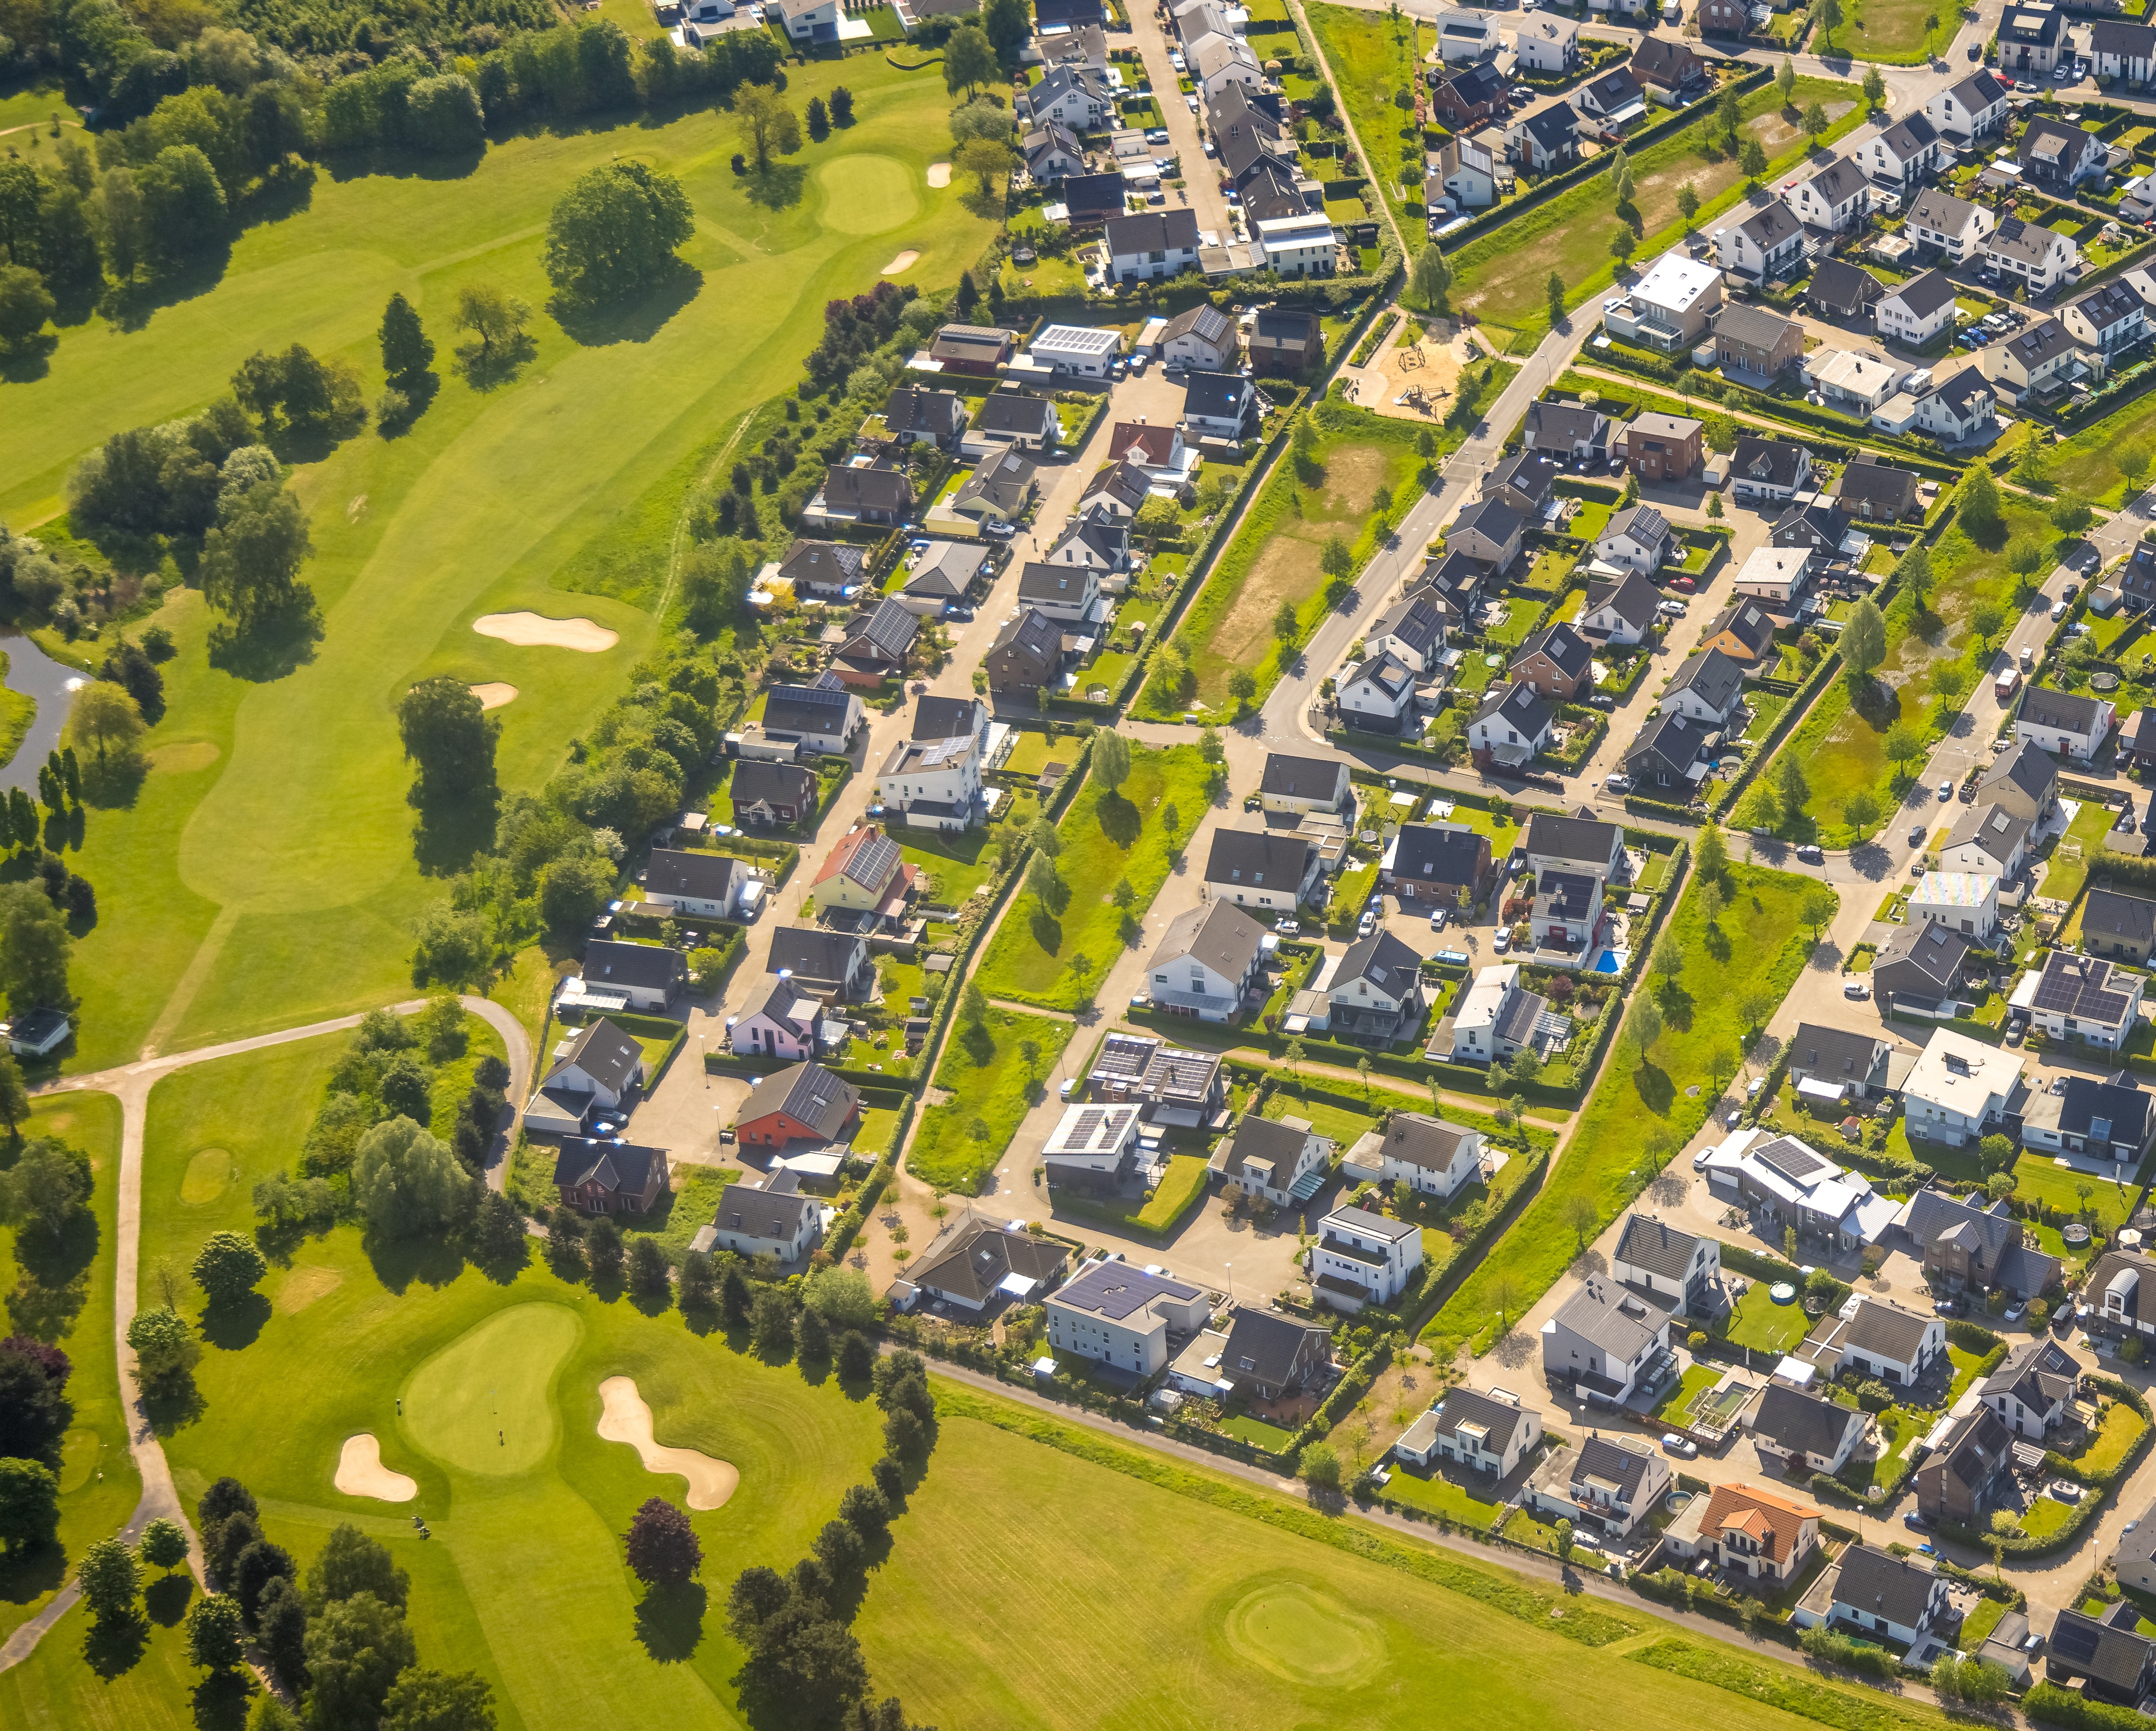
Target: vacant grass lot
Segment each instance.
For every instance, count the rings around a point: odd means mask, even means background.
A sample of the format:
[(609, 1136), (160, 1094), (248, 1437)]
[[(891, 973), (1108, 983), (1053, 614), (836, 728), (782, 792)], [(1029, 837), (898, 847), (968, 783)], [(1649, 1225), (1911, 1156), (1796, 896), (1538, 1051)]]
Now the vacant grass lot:
[(2043, 898), (2072, 901), (2079, 894), (2087, 876), (2089, 865), (2110, 834), (2117, 817), (2112, 810), (2092, 800), (2085, 800), (2063, 835), (2054, 845), (2041, 891)]
[[(1675, 946), (1684, 963), (1671, 988), (1662, 994), (1665, 1026), (1643, 1066), (1635, 1066), (1620, 1037), (1604, 1064), (1601, 1077), (1542, 1191), (1426, 1328), (1426, 1335), (1441, 1346), (1472, 1337), (1481, 1345), (1501, 1311), (1510, 1324), (1550, 1287), (1577, 1252), (1578, 1242), (1605, 1227), (1701, 1126), (1718, 1097), (1716, 1079), (1735, 1074), (1743, 1033), (1735, 999), (1754, 984), (1779, 1001), (1804, 964), (1810, 938), (1797, 915), (1808, 881), (1791, 874), (1732, 864), (1727, 876), (1732, 904), (1712, 932), (1701, 915), (1697, 885), (1687, 890), (1656, 946)], [(1566, 1224), (1565, 1209), (1576, 1195), (1593, 1205), (1596, 1225), (1584, 1234)]]
[[(981, 985), (989, 996), (1070, 1011), (1088, 1001), (1124, 943), (1124, 923), (1143, 916), (1168, 873), (1171, 849), (1161, 813), (1171, 804), (1178, 814), (1177, 840), (1186, 840), (1207, 809), (1209, 770), (1196, 745), (1157, 749), (1132, 746), (1129, 778), (1112, 794), (1091, 775), (1058, 825), (1064, 845), (1055, 865), (1061, 881), (1060, 907), (1046, 904), (1028, 886), (1008, 905), (978, 973)], [(1127, 914), (1111, 899), (1119, 880), (1130, 882), (1136, 899)]]
[[(1403, 136), (1403, 128), (1412, 130), (1412, 111), (1394, 106), (1394, 95), (1412, 91), (1421, 67), (1420, 21), (1404, 13), (1394, 17), (1315, 3), (1306, 8), (1308, 22), (1368, 159), (1363, 166), (1378, 185), (1404, 239), (1409, 258), (1425, 244), (1426, 227), (1421, 201), (1423, 152), (1418, 142)], [(1404, 154), (1409, 169), (1411, 197), (1403, 199), (1400, 189)]]
[[(1600, 294), (1613, 280), (1609, 243), (1618, 223), (1608, 177), (1597, 175), (1452, 254), (1454, 305), (1503, 330), (1489, 333), (1512, 354), (1529, 352), (1548, 328), (1546, 283), (1553, 272), (1566, 284), (1568, 306), (1575, 307)], [(1722, 214), (1745, 200), (1743, 177), (1733, 155), (1711, 162), (1702, 151), (1697, 123), (1631, 158), (1640, 223), (1635, 260), (1641, 270), (1683, 237), (1677, 193), (1688, 182), (1702, 200), (1695, 227), (1709, 231)], [(1810, 152), (1799, 118), (1811, 100), (1822, 102), (1832, 124), (1819, 142), (1829, 147), (1864, 119), (1861, 90), (1853, 84), (1799, 77), (1789, 110), (1771, 83), (1743, 98), (1745, 123), (1770, 157), (1764, 187), (1801, 166)], [(1763, 208), (1768, 198), (1763, 190), (1753, 201)]]
[[(1073, 1030), (1073, 1023), (1058, 1018), (1031, 1015), (992, 1008), (978, 1028), (957, 1027), (933, 1078), (934, 1089), (946, 1097), (924, 1111), (907, 1155), (907, 1168), (920, 1181), (948, 1190), (971, 1194), (1001, 1156), (1028, 1111), (1042, 1076), (1050, 1071)], [(1022, 1047), (1029, 1040), (1038, 1045), (1039, 1056), (1029, 1066)]]
[(120, 1397), (113, 1343), (113, 1289), (121, 1109), (109, 1094), (84, 1093), (38, 1097), (23, 1135), (55, 1137), (90, 1154), (94, 1174), (89, 1207), (56, 1244), (43, 1227), (0, 1228), (0, 1288), (9, 1292), (8, 1328), (59, 1346), (67, 1353), (73, 1369), (65, 1392), (74, 1410), (59, 1460), (61, 1521), (58, 1544), (0, 1556), (0, 1639), (36, 1613), (62, 1585), (85, 1547), (123, 1527), (140, 1497), (141, 1482), (127, 1446), (129, 1425)]
[[(459, 178), (428, 172), (318, 177), (304, 211), (243, 234), (220, 277), (126, 331), (96, 321), (64, 331), (41, 377), (12, 385), (0, 427), (0, 516), (24, 529), (56, 512), (67, 470), (110, 433), (187, 413), (215, 396), (249, 352), (298, 342), (357, 364), (370, 398), (381, 386), (375, 328), (393, 290), (411, 297), (440, 347), (441, 390), (410, 433), (390, 440), (367, 431), (297, 473), (317, 552), (307, 568), (327, 629), (313, 661), (285, 679), (255, 685), (205, 665), (208, 613), (191, 591), (162, 610), (180, 653), (165, 669), (169, 713), (151, 737), (153, 769), (128, 809), (92, 814), (82, 866), (100, 891), (100, 923), (78, 948), (74, 981), (85, 1004), (76, 1068), (134, 1057), (147, 1038), (167, 1050), (346, 1011), (406, 989), (410, 918), (442, 890), (423, 881), (412, 856), (408, 778), (390, 708), (412, 680), (435, 674), (516, 684), (498, 753), (505, 791), (542, 782), (655, 639), (650, 617), (669, 583), (668, 544), (685, 498), (754, 405), (794, 383), (829, 300), (868, 290), (901, 247), (922, 254), (901, 281), (950, 283), (989, 233), (950, 190), (927, 187), (926, 166), (948, 155), (942, 80), (865, 55), (794, 69), (788, 98), (796, 108), (843, 80), (854, 90), (857, 122), (786, 162), (798, 200), (782, 209), (755, 203), (728, 162), (737, 144), (723, 115), (510, 140)], [(698, 213), (681, 305), (650, 305), (572, 339), (547, 314), (540, 237), (552, 203), (580, 171), (625, 152), (678, 174)], [(457, 290), (491, 281), (533, 305), (535, 356), (511, 383), (480, 393), (449, 364)], [(514, 608), (592, 617), (622, 635), (603, 655), (512, 647), (468, 629), (477, 614)]]
[(2063, 442), (2052, 454), (2047, 472), (2056, 488), (2082, 492), (2102, 506), (2117, 509), (2124, 504), (2127, 485), (2113, 454), (2130, 445), (2147, 449), (2156, 438), (2156, 393), (2145, 393)]
[(1939, 7), (1934, 0), (1851, 0), (1845, 9), (1845, 22), (1834, 32), (1815, 39), (1809, 51), (1825, 59), (1851, 57), (1858, 60), (1897, 64), (1917, 64), (1952, 44), (1959, 19), (1953, 8)]
[(1756, 1280), (1733, 1307), (1726, 1338), (1730, 1343), (1763, 1352), (1785, 1353), (1807, 1333), (1809, 1321), (1800, 1303), (1776, 1304), (1770, 1297), (1769, 1282)]

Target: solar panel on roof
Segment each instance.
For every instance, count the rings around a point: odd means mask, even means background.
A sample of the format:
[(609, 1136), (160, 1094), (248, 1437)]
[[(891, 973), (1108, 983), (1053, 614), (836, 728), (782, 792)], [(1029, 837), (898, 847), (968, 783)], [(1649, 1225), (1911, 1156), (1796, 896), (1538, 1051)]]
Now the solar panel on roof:
[(1794, 1182), (1800, 1182), (1810, 1174), (1824, 1169), (1829, 1163), (1815, 1153), (1785, 1139), (1771, 1144), (1758, 1153), (1762, 1163)]

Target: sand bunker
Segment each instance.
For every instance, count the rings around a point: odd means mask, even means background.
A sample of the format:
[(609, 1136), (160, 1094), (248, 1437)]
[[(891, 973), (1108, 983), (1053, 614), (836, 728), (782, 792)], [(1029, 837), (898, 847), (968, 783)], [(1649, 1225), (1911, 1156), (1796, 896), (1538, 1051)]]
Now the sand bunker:
[(952, 164), (946, 162), (934, 163), (928, 166), (926, 174), (927, 182), (931, 187), (944, 187), (949, 185), (952, 177)]
[(901, 251), (883, 269), (881, 275), (887, 276), (895, 275), (909, 269), (917, 262), (920, 256), (919, 250), (908, 249)]
[(528, 611), (481, 616), (472, 623), (475, 632), (520, 646), (556, 646), (591, 654), (611, 649), (618, 641), (618, 634), (584, 618), (551, 619)]
[(513, 701), (518, 696), (518, 687), (506, 683), (489, 682), (470, 686), (469, 689), (480, 699), (483, 711), (501, 707)]
[(386, 1468), (380, 1463), (378, 1440), (370, 1433), (360, 1433), (346, 1440), (333, 1482), (341, 1493), (393, 1502), (411, 1502), (418, 1493), (414, 1479)]
[(617, 1376), (603, 1380), (599, 1389), (604, 1405), (597, 1431), (603, 1440), (628, 1444), (637, 1449), (648, 1472), (680, 1475), (688, 1481), (688, 1508), (701, 1511), (718, 1508), (726, 1502), (737, 1487), (739, 1476), (736, 1466), (696, 1451), (659, 1446), (654, 1441), (652, 1412), (639, 1393), (634, 1379)]

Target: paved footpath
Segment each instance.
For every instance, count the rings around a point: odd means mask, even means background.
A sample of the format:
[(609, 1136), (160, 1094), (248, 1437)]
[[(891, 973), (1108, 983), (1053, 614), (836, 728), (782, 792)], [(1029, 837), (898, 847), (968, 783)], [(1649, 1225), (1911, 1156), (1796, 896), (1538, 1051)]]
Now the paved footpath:
[[(177, 1523), (188, 1534), (190, 1569), (207, 1586), (201, 1544), (173, 1484), (160, 1442), (146, 1420), (127, 1333), (136, 1312), (143, 1147), (148, 1103), (157, 1081), (186, 1067), (357, 1027), (362, 1017), (352, 1014), (277, 1032), (167, 1056), (46, 1085), (33, 1092), (103, 1092), (115, 1097), (123, 1109), (123, 1127), (116, 1220), (114, 1341), (125, 1405), (131, 1414), (130, 1447), (142, 1483), (141, 1498), (120, 1537), (134, 1545), (150, 1521), (162, 1518)], [(532, 1065), (529, 1036), (509, 1010), (488, 999), (466, 995), (461, 1002), (502, 1035), (512, 1075), (507, 1097), (513, 1102), (526, 1098)], [(0, 1672), (22, 1662), (80, 1599), (79, 1584), (71, 1578), (49, 1604), (0, 1645)], [(506, 1138), (497, 1138), (485, 1178), (491, 1189), (501, 1190), (506, 1175)], [(391, 1006), (401, 1014), (424, 1008), (424, 999)]]

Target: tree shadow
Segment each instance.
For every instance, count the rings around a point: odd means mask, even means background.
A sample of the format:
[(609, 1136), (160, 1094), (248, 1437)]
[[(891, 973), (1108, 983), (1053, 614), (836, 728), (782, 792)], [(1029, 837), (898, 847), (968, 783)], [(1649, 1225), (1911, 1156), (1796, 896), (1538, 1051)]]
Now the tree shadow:
[(1695, 999), (1676, 980), (1671, 979), (1662, 984), (1656, 995), (1667, 1025), (1678, 1032), (1689, 1031), (1693, 1023), (1695, 1010)]
[(632, 1307), (646, 1318), (655, 1318), (672, 1307), (671, 1290), (649, 1291), (632, 1288), (629, 1293)]
[(701, 1644), (708, 1595), (703, 1583), (693, 1580), (675, 1588), (650, 1588), (635, 1609), (636, 1637), (654, 1662), (677, 1662), (689, 1659)]
[(391, 382), (407, 398), (408, 408), (393, 421), (378, 418), (376, 424), (377, 435), (385, 440), (398, 439), (409, 434), (433, 403), (441, 387), (439, 375), (430, 370), (401, 383)]
[(1644, 1104), (1658, 1116), (1666, 1116), (1674, 1101), (1675, 1092), (1673, 1081), (1668, 1073), (1649, 1062), (1642, 1064), (1635, 1072), (1635, 1086)]
[(704, 283), (701, 272), (677, 259), (663, 277), (635, 299), (619, 305), (583, 306), (557, 295), (549, 301), (548, 310), (572, 340), (585, 347), (649, 341), (696, 296)]
[(325, 630), (312, 589), (304, 583), (295, 585), (289, 604), (246, 623), (222, 619), (210, 631), (208, 657), (213, 667), (248, 682), (265, 683), (285, 678), (314, 660), (315, 648)]
[(1861, 682), (1850, 681), (1850, 704), (1868, 727), (1882, 733), (1903, 715), (1900, 689), (1867, 675)]
[(742, 177), (748, 201), (773, 210), (787, 208), (799, 203), (803, 196), (807, 170), (805, 164), (773, 162), (761, 171), (752, 169)]
[(1702, 936), (1702, 945), (1717, 962), (1727, 963), (1732, 953), (1731, 941), (1727, 934), (1718, 924), (1708, 926)]
[(0, 352), (0, 381), (26, 384), (44, 378), (49, 372), (49, 357), (59, 344), (58, 334), (31, 337)]
[(362, 1246), (378, 1280), (392, 1292), (400, 1296), (413, 1283), (436, 1288), (448, 1285), (459, 1275), (466, 1264), (459, 1250), (439, 1238), (388, 1239), (369, 1230)]
[(276, 223), (306, 211), (310, 206), (318, 171), (311, 161), (296, 159), (264, 177), (242, 201), (238, 214), (240, 230)]
[(186, 1615), (196, 1586), (193, 1577), (186, 1569), (169, 1572), (147, 1583), (142, 1595), (144, 1608), (150, 1621), (161, 1627), (171, 1628), (178, 1626)]
[(59, 1588), (65, 1578), (68, 1559), (65, 1547), (56, 1541), (25, 1546), (0, 1557), (0, 1604), (24, 1605)]
[(247, 1672), (237, 1670), (210, 1674), (191, 1692), (194, 1721), (201, 1731), (242, 1731), (246, 1723), (254, 1688)]
[[(102, 809), (129, 809), (135, 803), (147, 773), (147, 761), (132, 751), (98, 758), (94, 756), (81, 764), (80, 787), (84, 804)], [(47, 822), (48, 833), (59, 830), (59, 845), (65, 845), (67, 825), (57, 815)]]
[(960, 1040), (968, 1057), (977, 1069), (985, 1069), (993, 1061), (996, 1052), (995, 1042), (992, 1033), (983, 1022), (968, 1025), (961, 1034)]
[(144, 1387), (141, 1406), (153, 1434), (163, 1439), (199, 1420), (206, 1409), (206, 1403), (191, 1374), (182, 1373)]
[(465, 870), (475, 858), (492, 850), (495, 840), (498, 799), (453, 800), (418, 807), (418, 815), (412, 831), (414, 858), (424, 876), (454, 876)]
[(122, 1621), (94, 1622), (84, 1638), (83, 1660), (99, 1678), (110, 1682), (128, 1672), (141, 1661), (146, 1648), (149, 1632), (147, 1621), (135, 1615)]
[(521, 331), (498, 348), (490, 350), (476, 342), (459, 345), (454, 352), (454, 365), (473, 389), (485, 392), (511, 381), (536, 354), (536, 341), (528, 332)]
[(258, 1292), (249, 1292), (234, 1302), (213, 1304), (205, 1309), (198, 1325), (203, 1339), (222, 1350), (238, 1352), (254, 1343), (272, 1312), (270, 1300)]
[(108, 321), (124, 332), (132, 333), (146, 327), (157, 311), (212, 292), (220, 283), (229, 263), (229, 244), (221, 239), (205, 246), (193, 259), (149, 280), (110, 284), (99, 303)]
[(1104, 794), (1096, 806), (1096, 812), (1102, 830), (1121, 849), (1127, 850), (1134, 845), (1142, 827), (1142, 815), (1135, 804), (1118, 793)]

